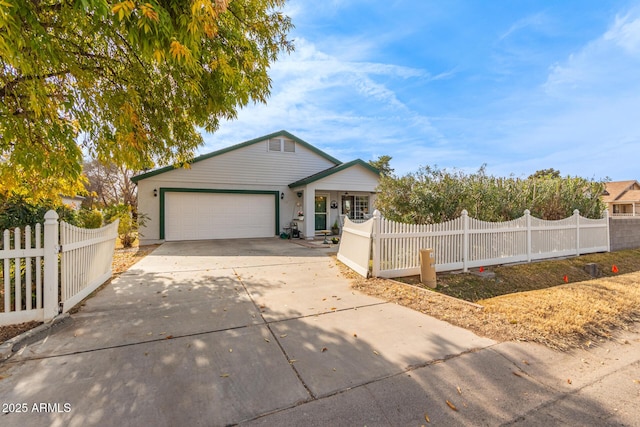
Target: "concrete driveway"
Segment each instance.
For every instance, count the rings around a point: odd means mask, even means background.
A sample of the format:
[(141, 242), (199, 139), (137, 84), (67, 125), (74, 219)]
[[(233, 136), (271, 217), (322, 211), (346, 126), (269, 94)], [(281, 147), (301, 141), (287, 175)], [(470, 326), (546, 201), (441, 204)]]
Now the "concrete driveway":
[[(634, 376), (639, 364), (628, 362), (637, 349), (621, 347), (624, 363), (610, 364), (597, 375), (578, 362), (576, 356), (561, 355), (536, 346), (494, 342), (425, 315), (352, 291), (325, 249), (309, 248), (277, 239), (166, 243), (94, 296), (70, 319), (24, 348), (0, 367), (0, 403), (4, 404), (0, 424), (25, 426), (148, 425), (168, 426), (185, 425), (219, 426), (236, 424), (261, 425), (425, 425), (425, 413), (433, 423), (466, 425), (525, 424), (530, 421), (548, 424), (549, 419), (633, 421), (632, 405), (617, 404), (616, 414), (592, 396), (581, 396), (565, 377), (569, 372), (584, 371), (572, 381), (584, 390), (608, 377), (612, 382), (627, 369)], [(595, 365), (594, 355), (584, 355)], [(555, 364), (564, 370), (549, 369)]]

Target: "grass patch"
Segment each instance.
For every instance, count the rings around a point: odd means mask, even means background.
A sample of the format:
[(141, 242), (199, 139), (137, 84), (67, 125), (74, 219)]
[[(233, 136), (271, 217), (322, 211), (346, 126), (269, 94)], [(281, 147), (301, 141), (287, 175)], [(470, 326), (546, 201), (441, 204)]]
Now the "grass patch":
[[(589, 280), (594, 278), (584, 270), (585, 266), (590, 263), (596, 263), (599, 271), (598, 278), (614, 277), (622, 274), (640, 271), (640, 249), (613, 252), (592, 254), (564, 259), (544, 261), (525, 264), (491, 267), (485, 267), (485, 275), (479, 274), (478, 269), (465, 273), (437, 273), (437, 291), (441, 293), (468, 301), (475, 302), (503, 295), (522, 292), (545, 289), (561, 285)], [(421, 286), (419, 275), (395, 279), (402, 282), (414, 285)], [(612, 271), (613, 264), (618, 268), (618, 274)], [(566, 275), (568, 282), (563, 281)]]
[(502, 321), (518, 327), (525, 333), (528, 340), (537, 341), (555, 348), (588, 347), (601, 338), (609, 338), (614, 330), (640, 320), (640, 271), (620, 276), (597, 279), (553, 287), (547, 289), (506, 295), (479, 301), (485, 308), (486, 314), (498, 316)]

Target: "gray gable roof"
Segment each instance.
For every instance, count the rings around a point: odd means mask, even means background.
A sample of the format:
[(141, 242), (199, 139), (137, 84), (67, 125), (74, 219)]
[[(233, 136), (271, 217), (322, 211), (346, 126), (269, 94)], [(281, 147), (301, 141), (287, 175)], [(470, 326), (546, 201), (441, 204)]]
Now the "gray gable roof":
[[(278, 137), (285, 137), (290, 139), (303, 146), (311, 151), (328, 160), (336, 165), (342, 165), (340, 161), (292, 134), (284, 130), (283, 130), (247, 141), (210, 153), (199, 156), (188, 162), (191, 164), (227, 153), (231, 151), (273, 138)], [(137, 175), (131, 178), (132, 182), (136, 183), (141, 180), (167, 172), (176, 169), (178, 166), (167, 166), (158, 169)]]

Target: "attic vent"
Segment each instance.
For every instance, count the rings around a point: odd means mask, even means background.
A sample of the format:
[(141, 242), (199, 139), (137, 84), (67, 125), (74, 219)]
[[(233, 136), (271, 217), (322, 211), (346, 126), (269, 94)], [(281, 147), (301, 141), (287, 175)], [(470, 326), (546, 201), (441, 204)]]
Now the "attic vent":
[(285, 139), (283, 141), (283, 151), (286, 152), (292, 153), (295, 152), (295, 142), (291, 140)]
[(281, 151), (281, 140), (279, 139), (270, 139), (268, 143), (268, 150), (271, 151)]
[(275, 138), (268, 140), (268, 152), (280, 152), (295, 153), (295, 142), (289, 139), (279, 138)]

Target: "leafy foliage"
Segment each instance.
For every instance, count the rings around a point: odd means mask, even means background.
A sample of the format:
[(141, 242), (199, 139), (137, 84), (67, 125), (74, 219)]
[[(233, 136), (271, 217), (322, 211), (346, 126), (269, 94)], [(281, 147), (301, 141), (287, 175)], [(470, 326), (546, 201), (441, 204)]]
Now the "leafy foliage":
[(60, 219), (66, 222), (74, 225), (81, 226), (77, 213), (69, 207), (57, 204), (50, 200), (40, 200), (37, 204), (20, 195), (14, 195), (8, 198), (0, 195), (0, 230), (11, 229), (18, 227), (23, 228), (27, 225), (33, 225), (44, 222), (44, 215), (48, 210), (53, 209), (58, 213)]
[(458, 170), (451, 171), (428, 166), (401, 177), (381, 176), (376, 205), (385, 217), (397, 221), (413, 223), (438, 223), (457, 218), (466, 209), (470, 216), (486, 221), (503, 221), (515, 219), (523, 215), (524, 209), (529, 209), (533, 216), (544, 219), (553, 220), (565, 218), (572, 215), (574, 210), (578, 209), (583, 217), (600, 218), (604, 207), (600, 197), (605, 188), (605, 183), (577, 177), (557, 177), (552, 173), (533, 175), (527, 179), (494, 177), (486, 174), (484, 166), (475, 173), (466, 174)]
[(387, 155), (381, 155), (375, 160), (369, 160), (369, 164), (378, 170), (379, 170), (381, 175), (387, 176), (391, 176), (395, 170), (389, 166), (392, 159), (392, 157)]
[(56, 197), (59, 193), (74, 194), (81, 174), (82, 150), (106, 164), (113, 163), (139, 171), (157, 164), (179, 164), (191, 158), (194, 150), (202, 141), (198, 129), (215, 132), (221, 119), (234, 119), (238, 108), (251, 102), (265, 102), (270, 90), (268, 67), (282, 51), (290, 51), (293, 46), (286, 36), (292, 26), (290, 19), (278, 11), (286, 0), (133, 0), (117, 1), (95, 0), (2, 0), (0, 4), (0, 178), (5, 195), (26, 187), (34, 199)]
[(81, 227), (90, 229), (94, 229), (102, 227), (103, 220), (103, 216), (101, 212), (97, 210), (93, 209), (81, 209), (78, 213), (78, 221)]
[(118, 219), (120, 220), (118, 227), (118, 234), (123, 247), (127, 248), (131, 248), (138, 234), (139, 227), (144, 224), (147, 218), (145, 214), (133, 212), (131, 206), (123, 204), (118, 204), (105, 207), (104, 216), (105, 223), (110, 223)]
[(556, 178), (561, 178), (561, 176), (560, 171), (556, 170), (553, 168), (547, 168), (549, 169), (544, 169), (536, 171), (535, 173), (529, 176), (529, 178), (543, 178), (547, 177)]

